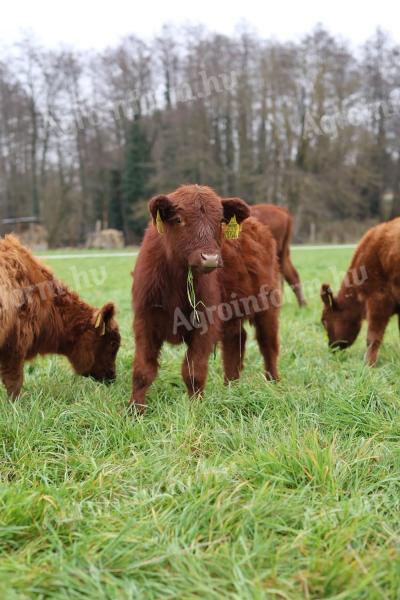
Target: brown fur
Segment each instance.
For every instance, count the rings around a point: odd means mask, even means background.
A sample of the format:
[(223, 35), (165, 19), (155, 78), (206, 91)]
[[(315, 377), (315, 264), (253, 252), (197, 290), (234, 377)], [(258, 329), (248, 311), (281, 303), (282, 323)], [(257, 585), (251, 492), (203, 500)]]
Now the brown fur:
[(110, 380), (115, 378), (115, 359), (120, 343), (120, 337), (117, 325), (113, 318), (115, 310), (113, 303), (106, 304), (101, 310), (96, 310), (81, 300), (62, 283), (55, 278), (52, 272), (32, 255), (30, 251), (23, 247), (13, 235), (0, 240), (0, 375), (9, 395), (15, 398), (19, 395), (23, 381), (23, 367), (26, 360), (30, 360), (39, 354), (57, 353), (67, 357), (78, 374), (90, 376), (98, 380)]
[(259, 220), (270, 228), (272, 234), (276, 241), (279, 262), (281, 271), (284, 278), (291, 287), (296, 296), (299, 306), (306, 306), (306, 302), (298, 272), (291, 261), (290, 248), (293, 226), (293, 218), (287, 209), (271, 204), (260, 204), (251, 206), (251, 215)]
[(363, 319), (367, 317), (368, 325), (366, 363), (372, 366), (376, 363), (378, 353), (388, 321), (392, 315), (399, 314), (400, 300), (400, 217), (372, 228), (363, 236), (355, 252), (346, 276), (336, 297), (333, 294), (328, 284), (322, 284), (321, 297), (325, 305), (322, 314), (322, 322), (328, 334), (330, 347), (342, 349), (348, 347), (355, 341), (361, 328)]
[[(218, 340), (222, 341), (225, 382), (238, 378), (242, 369), (246, 336), (242, 323), (247, 317), (255, 325), (259, 346), (264, 358), (267, 377), (278, 379), (277, 359), (279, 350), (278, 333), (278, 317), (280, 300), (278, 263), (276, 255), (276, 244), (269, 230), (256, 220), (249, 217), (249, 209), (246, 203), (236, 198), (223, 200), (210, 188), (190, 185), (181, 187), (167, 196), (159, 196), (151, 200), (149, 206), (153, 219), (146, 232), (134, 272), (133, 299), (136, 352), (134, 361), (132, 402), (140, 410), (144, 409), (147, 390), (157, 375), (159, 354), (164, 341), (176, 344), (185, 342), (188, 348), (182, 367), (182, 374), (190, 396), (203, 391), (206, 382), (209, 356)], [(267, 293), (275, 293), (275, 303), (267, 310), (257, 310), (257, 306), (250, 302), (248, 309), (236, 312), (224, 322), (214, 310), (205, 332), (196, 327), (190, 332), (182, 325), (174, 331), (174, 316), (177, 306), (188, 320), (192, 312), (187, 295), (187, 277), (189, 265), (193, 269), (198, 311), (204, 319), (210, 307), (260, 294), (261, 288)], [(225, 240), (223, 234), (224, 225), (234, 215), (243, 226), (238, 240)], [(215, 256), (215, 265), (223, 268), (206, 271), (201, 258), (204, 254)], [(158, 210), (163, 220), (164, 233), (160, 234), (155, 225)]]

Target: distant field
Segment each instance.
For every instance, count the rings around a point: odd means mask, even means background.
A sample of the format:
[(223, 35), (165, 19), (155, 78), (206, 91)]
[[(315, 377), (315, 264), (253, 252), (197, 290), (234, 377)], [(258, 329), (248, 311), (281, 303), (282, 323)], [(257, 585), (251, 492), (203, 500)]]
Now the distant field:
[(390, 324), (376, 370), (364, 369), (365, 327), (355, 346), (342, 355), (330, 355), (320, 321), (319, 285), (323, 281), (334, 283), (348, 263), (352, 249), (295, 249), (292, 256), (304, 282), (310, 305), (304, 310), (298, 309), (289, 290), (281, 316), (281, 384), (266, 384), (256, 343), (250, 339), (242, 381), (227, 388), (223, 384), (220, 356), (210, 360), (210, 375), (204, 400), (188, 401), (179, 372), (185, 349), (165, 346), (159, 377), (151, 389), (147, 414), (138, 420), (127, 414), (133, 351), (130, 300), (132, 256), (79, 258), (88, 251), (76, 252), (76, 258), (47, 260), (59, 275), (96, 306), (113, 299), (117, 304), (123, 337), (116, 384), (108, 387), (74, 376), (65, 360), (56, 357), (40, 359), (27, 367), (23, 397), (13, 406), (3, 396), (0, 411), (0, 599), (61, 598), (80, 599), (264, 599), (392, 599), (400, 597), (400, 387), (399, 334), (396, 320)]

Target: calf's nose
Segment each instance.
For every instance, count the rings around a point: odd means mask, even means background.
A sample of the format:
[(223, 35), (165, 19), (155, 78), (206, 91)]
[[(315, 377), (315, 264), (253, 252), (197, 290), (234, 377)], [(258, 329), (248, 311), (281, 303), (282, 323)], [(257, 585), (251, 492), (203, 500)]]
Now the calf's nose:
[(213, 269), (219, 267), (220, 263), (220, 255), (218, 254), (213, 254), (201, 253), (201, 264), (203, 268), (209, 269)]

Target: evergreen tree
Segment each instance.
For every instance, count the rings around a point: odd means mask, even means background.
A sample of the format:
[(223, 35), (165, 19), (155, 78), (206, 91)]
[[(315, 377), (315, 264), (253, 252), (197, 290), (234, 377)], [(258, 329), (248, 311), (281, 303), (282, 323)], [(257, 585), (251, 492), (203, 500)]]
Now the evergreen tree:
[(151, 150), (151, 145), (149, 142), (140, 116), (136, 115), (132, 123), (128, 138), (125, 154), (125, 160), (122, 177), (123, 210), (124, 214), (124, 230), (126, 238), (129, 241), (142, 235), (145, 226), (148, 220), (148, 213), (144, 206), (151, 193), (150, 188), (150, 178), (152, 173)]

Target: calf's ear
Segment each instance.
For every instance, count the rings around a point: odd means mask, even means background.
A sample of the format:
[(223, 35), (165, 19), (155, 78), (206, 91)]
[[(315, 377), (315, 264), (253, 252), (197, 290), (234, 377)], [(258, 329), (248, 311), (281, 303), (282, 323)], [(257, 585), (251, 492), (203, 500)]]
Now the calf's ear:
[(159, 195), (152, 198), (149, 203), (149, 210), (151, 214), (154, 224), (156, 224), (158, 216), (161, 221), (166, 222), (172, 219), (175, 215), (175, 208), (172, 203), (168, 196), (164, 195)]
[(332, 289), (331, 288), (329, 284), (328, 284), (323, 283), (321, 287), (321, 293), (320, 293), (322, 301), (323, 301), (324, 305), (333, 310), (334, 309), (336, 308), (336, 301), (333, 295)]
[(239, 198), (227, 198), (222, 200), (224, 221), (228, 223), (234, 217), (236, 217), (236, 220), (239, 224), (243, 221), (250, 216), (250, 209), (247, 203)]
[(115, 315), (115, 305), (111, 302), (104, 305), (100, 310), (96, 311), (93, 317), (93, 323), (95, 328), (101, 336), (105, 335), (106, 331), (106, 327), (107, 325)]

